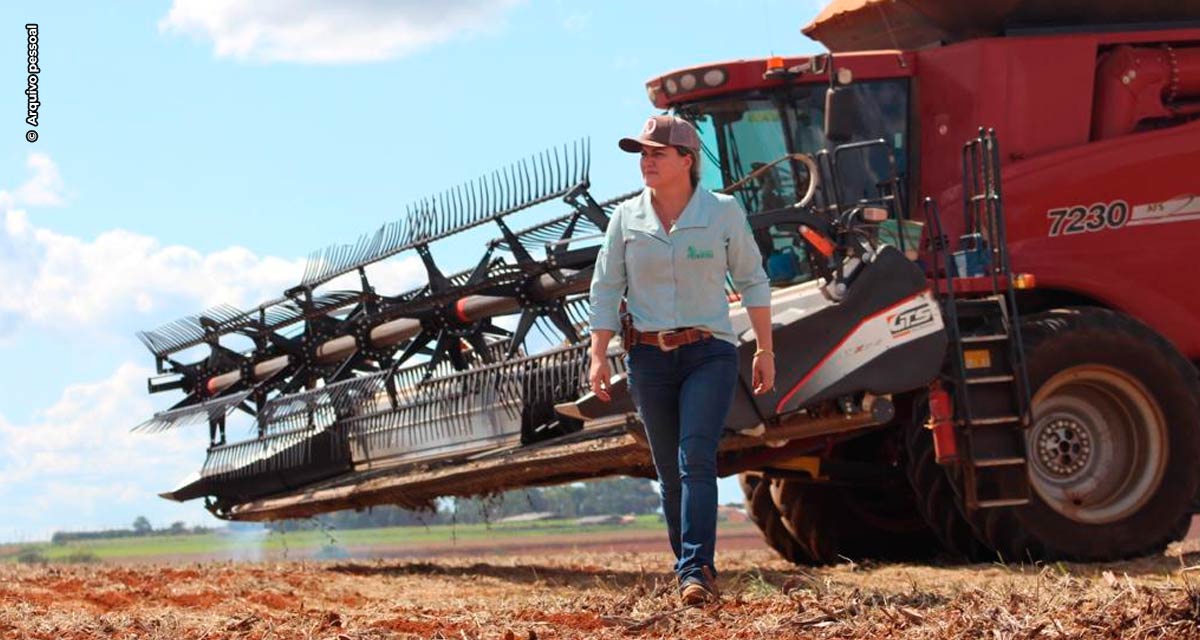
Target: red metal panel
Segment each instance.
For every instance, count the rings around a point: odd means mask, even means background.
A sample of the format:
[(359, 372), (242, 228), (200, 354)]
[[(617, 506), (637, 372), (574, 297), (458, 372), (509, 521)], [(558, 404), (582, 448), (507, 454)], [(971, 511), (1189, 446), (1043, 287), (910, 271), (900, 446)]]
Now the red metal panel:
[[(719, 62), (678, 69), (646, 81), (647, 90), (653, 95), (652, 101), (658, 108), (666, 108), (678, 102), (689, 102), (741, 92), (782, 86), (790, 81), (781, 79), (764, 79), (768, 58)], [(884, 51), (873, 51), (839, 55), (835, 57), (834, 68), (849, 68), (855, 80), (867, 80), (906, 77), (912, 75), (915, 56), (912, 52)], [(679, 79), (685, 74), (690, 73), (699, 78), (706, 70), (721, 69), (727, 74), (727, 81), (715, 88), (705, 87), (702, 81), (698, 81), (694, 89), (687, 91), (679, 89)], [(827, 70), (822, 66), (822, 74), (806, 74), (789, 82), (818, 83), (824, 84), (829, 82)], [(784, 68), (790, 68), (809, 63), (812, 57), (784, 57)], [(664, 86), (668, 79), (676, 80), (677, 93), (669, 95)]]
[(919, 112), (922, 118), (922, 193), (935, 194), (961, 181), (961, 144), (982, 126), (995, 127), (1004, 147), (1005, 161), (1028, 157), (1087, 142), (1089, 131), (1095, 67), (1095, 43), (1089, 39), (1075, 39), (1066, 43), (1054, 38), (984, 39), (918, 53)]

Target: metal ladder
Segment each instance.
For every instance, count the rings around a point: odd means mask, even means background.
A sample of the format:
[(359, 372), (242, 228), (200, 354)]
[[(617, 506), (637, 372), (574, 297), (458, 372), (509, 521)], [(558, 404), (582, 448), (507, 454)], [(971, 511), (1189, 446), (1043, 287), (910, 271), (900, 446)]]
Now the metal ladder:
[(961, 459), (964, 502), (969, 509), (1024, 505), (1028, 502), (1029, 490), (1025, 436), (1030, 420), (1021, 374), (1023, 370), (1019, 332), (1014, 312), (1003, 294), (972, 298), (957, 298), (953, 301), (958, 322), (952, 334), (951, 348), (957, 365), (955, 369), (956, 424), (962, 437)]
[[(964, 292), (957, 291), (956, 282), (968, 285), (973, 283), (954, 273), (947, 259), (946, 271), (947, 293), (939, 295), (943, 302), (950, 344), (946, 382), (951, 386), (955, 400), (955, 426), (958, 433), (961, 486), (965, 505), (969, 510), (1023, 505), (1030, 502), (1025, 434), (1031, 423), (1031, 403), (1012, 274), (1009, 263), (1001, 198), (998, 144), (993, 130), (980, 129), (980, 135), (963, 146), (963, 173), (964, 237), (983, 238), (986, 242), (986, 288), (964, 286)], [(927, 198), (926, 209), (941, 247), (933, 246), (934, 255), (948, 253), (935, 205)]]

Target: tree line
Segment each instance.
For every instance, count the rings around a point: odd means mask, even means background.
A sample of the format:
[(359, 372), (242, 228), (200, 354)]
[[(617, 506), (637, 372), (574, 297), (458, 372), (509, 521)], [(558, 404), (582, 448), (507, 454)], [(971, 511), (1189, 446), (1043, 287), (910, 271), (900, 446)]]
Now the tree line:
[(425, 526), (437, 524), (470, 524), (494, 521), (514, 515), (543, 512), (566, 518), (602, 515), (646, 514), (655, 513), (659, 506), (659, 496), (648, 479), (621, 477), (589, 482), (514, 490), (484, 497), (446, 499), (438, 501), (432, 511), (416, 511), (388, 505), (357, 511), (349, 510), (320, 515), (310, 519), (278, 521), (266, 525), (273, 531), (307, 530), (315, 526), (331, 529), (348, 529), (399, 526)]
[(188, 527), (183, 521), (177, 521), (166, 527), (156, 529), (145, 516), (138, 516), (132, 524), (131, 528), (72, 532), (56, 531), (51, 538), (52, 544), (64, 544), (69, 542), (104, 539), (145, 536), (161, 536), (195, 534), (202, 534), (210, 532), (212, 528), (200, 526)]
[[(438, 524), (470, 524), (495, 521), (506, 517), (528, 513), (546, 512), (562, 518), (572, 518), (600, 515), (649, 514), (658, 511), (659, 498), (650, 481), (639, 478), (619, 477), (581, 483), (513, 490), (489, 496), (438, 500), (433, 510), (419, 511), (386, 505), (358, 511), (349, 510), (331, 513), (304, 520), (287, 520), (267, 523), (267, 529), (280, 532), (312, 529), (316, 526), (331, 529), (348, 529), (402, 526), (426, 526)], [(50, 541), (55, 544), (101, 539), (148, 536), (161, 536), (209, 533), (213, 528), (200, 526), (189, 527), (181, 521), (162, 528), (154, 528), (146, 517), (138, 516), (130, 528), (72, 532), (56, 531)], [(257, 528), (257, 524), (247, 526)]]

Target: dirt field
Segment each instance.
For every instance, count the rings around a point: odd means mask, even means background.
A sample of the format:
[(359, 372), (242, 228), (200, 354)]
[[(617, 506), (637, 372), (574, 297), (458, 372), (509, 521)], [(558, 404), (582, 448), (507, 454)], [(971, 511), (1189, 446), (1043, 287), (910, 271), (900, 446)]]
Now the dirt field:
[(537, 550), (520, 547), (498, 549), (488, 555), (474, 555), (482, 550), (457, 548), (458, 557), (394, 558), (371, 560), (63, 566), (0, 565), (0, 638), (248, 638), (466, 638), (511, 639), (667, 637), (695, 640), (703, 638), (1200, 638), (1200, 573), (1186, 568), (1200, 556), (1162, 557), (1110, 565), (1057, 565), (1033, 567), (983, 565), (935, 567), (865, 564), (801, 570), (782, 561), (741, 533), (721, 540), (722, 603), (702, 609), (679, 609), (664, 552), (651, 551), (659, 541), (647, 537), (638, 551), (632, 539), (558, 545)]

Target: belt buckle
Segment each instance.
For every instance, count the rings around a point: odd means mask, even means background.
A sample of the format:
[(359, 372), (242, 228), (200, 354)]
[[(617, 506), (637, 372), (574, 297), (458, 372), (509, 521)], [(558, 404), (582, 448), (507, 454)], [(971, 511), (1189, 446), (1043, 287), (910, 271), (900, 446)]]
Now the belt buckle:
[(668, 347), (664, 341), (664, 336), (669, 334), (678, 333), (675, 329), (670, 331), (662, 331), (657, 334), (657, 340), (659, 348), (664, 352), (668, 352), (673, 350), (678, 349), (678, 346), (672, 346)]

